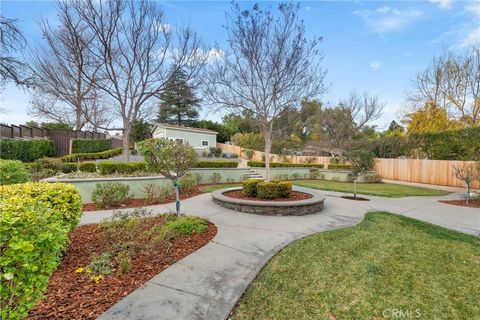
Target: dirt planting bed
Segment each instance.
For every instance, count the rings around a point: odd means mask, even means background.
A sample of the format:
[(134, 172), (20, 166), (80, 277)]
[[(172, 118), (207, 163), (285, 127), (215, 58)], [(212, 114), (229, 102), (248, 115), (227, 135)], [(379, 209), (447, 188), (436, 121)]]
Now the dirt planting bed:
[(439, 202), (452, 205), (468, 207), (475, 208), (480, 208), (480, 201), (472, 200), (466, 201), (468, 200), (440, 200)]

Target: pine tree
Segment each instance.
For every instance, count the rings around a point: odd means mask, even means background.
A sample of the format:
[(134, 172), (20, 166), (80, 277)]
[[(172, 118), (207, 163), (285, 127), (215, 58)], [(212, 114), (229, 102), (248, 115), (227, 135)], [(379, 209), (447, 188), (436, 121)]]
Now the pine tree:
[(192, 125), (197, 120), (199, 115), (198, 108), (201, 100), (196, 98), (193, 88), (186, 82), (186, 74), (181, 70), (174, 73), (167, 83), (165, 91), (158, 97), (162, 100), (159, 106), (159, 111), (157, 117), (157, 121), (161, 123), (166, 123), (178, 125)]

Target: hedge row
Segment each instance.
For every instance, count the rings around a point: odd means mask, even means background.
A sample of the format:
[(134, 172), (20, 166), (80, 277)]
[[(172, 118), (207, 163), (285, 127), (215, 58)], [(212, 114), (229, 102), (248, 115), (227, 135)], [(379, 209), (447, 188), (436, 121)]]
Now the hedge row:
[(28, 140), (10, 139), (0, 139), (0, 158), (4, 159), (13, 160), (19, 160), (25, 162), (30, 162), (43, 157), (48, 156), (53, 156), (55, 152), (55, 149), (53, 141), (49, 139), (32, 139)]
[(329, 170), (349, 170), (351, 169), (351, 165), (341, 164), (329, 164), (328, 167)]
[(123, 162), (105, 161), (101, 161), (98, 166), (100, 174), (105, 175), (118, 173), (123, 174), (130, 174), (136, 172), (143, 171), (147, 170), (145, 162)]
[(116, 148), (114, 149), (108, 150), (100, 152), (92, 153), (77, 153), (64, 156), (60, 159), (64, 162), (74, 162), (78, 160), (76, 159), (83, 160), (107, 159), (114, 156), (122, 154), (123, 150), (123, 148)]
[(108, 150), (112, 148), (112, 140), (108, 139), (72, 139), (72, 153), (95, 153), (104, 151)]
[(195, 166), (195, 168), (237, 168), (238, 166), (238, 162), (236, 161), (198, 161)]
[[(324, 166), (325, 165), (321, 164), (298, 163), (294, 163), (274, 162), (270, 162), (270, 166), (271, 168), (276, 167), (298, 167), (319, 168), (323, 168)], [(251, 167), (265, 167), (265, 162), (261, 161), (249, 161), (248, 160), (247, 165)]]
[(288, 181), (265, 181), (261, 179), (249, 179), (242, 182), (243, 188), (242, 193), (247, 196), (254, 197), (270, 199), (287, 198), (290, 194), (292, 190), (292, 182)]
[(82, 211), (80, 195), (77, 189), (73, 185), (56, 183), (27, 183), (5, 186), (0, 186), (0, 205), (2, 212), (0, 219), (0, 319), (22, 319), (27, 317), (29, 311), (42, 297), (43, 293), (46, 289), (49, 278), (60, 262), (62, 253), (68, 243), (68, 233), (78, 224)]

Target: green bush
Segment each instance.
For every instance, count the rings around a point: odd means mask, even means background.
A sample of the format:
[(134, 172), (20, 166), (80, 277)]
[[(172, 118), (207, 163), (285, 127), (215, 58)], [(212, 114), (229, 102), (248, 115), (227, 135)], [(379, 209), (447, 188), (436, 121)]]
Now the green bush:
[(68, 243), (68, 232), (76, 226), (82, 213), (79, 192), (73, 185), (57, 183), (27, 183), (0, 187), (0, 206), (2, 210), (0, 217), (0, 319), (21, 319), (26, 318), (30, 309), (41, 299), (46, 288), (50, 276), (60, 262), (62, 252)]
[(191, 192), (194, 191), (198, 184), (198, 181), (197, 176), (189, 172), (181, 177), (178, 181), (181, 190), (187, 194), (193, 193)]
[(106, 209), (123, 204), (125, 202), (130, 199), (129, 192), (131, 188), (127, 185), (122, 183), (116, 182), (108, 182), (106, 183), (97, 183), (92, 193), (92, 200), (98, 208), (106, 208)]
[(145, 171), (147, 170), (145, 162), (123, 162), (105, 161), (101, 161), (98, 166), (100, 174), (105, 175), (118, 173), (121, 174), (132, 174), (132, 173)]
[(260, 198), (272, 199), (281, 198), (288, 198), (292, 190), (292, 183), (288, 181), (266, 181), (257, 184), (257, 197)]
[(64, 162), (61, 166), (60, 171), (64, 173), (68, 173), (72, 172), (77, 171), (78, 164), (77, 163)]
[(243, 188), (242, 191), (244, 195), (251, 197), (256, 197), (257, 195), (257, 185), (264, 181), (261, 179), (247, 179), (249, 180), (244, 180), (242, 183)]
[(245, 149), (244, 152), (248, 160), (251, 160), (253, 157), (255, 153), (255, 151), (251, 149)]
[(328, 167), (329, 170), (349, 170), (351, 169), (351, 165), (341, 164), (329, 164)]
[(216, 157), (220, 157), (222, 153), (222, 149), (217, 147), (210, 147), (209, 150), (212, 155)]
[(114, 149), (108, 150), (100, 152), (94, 153), (79, 153), (67, 155), (62, 157), (61, 160), (64, 162), (75, 162), (78, 160), (88, 160), (107, 159), (117, 155), (119, 155), (123, 153), (123, 148), (116, 148)]
[(208, 229), (208, 225), (206, 221), (197, 217), (181, 216), (170, 220), (169, 220), (164, 224), (164, 228), (168, 231), (175, 233), (173, 234), (186, 235), (190, 235), (194, 233), (203, 233)]
[(30, 180), (30, 176), (26, 167), (25, 164), (20, 161), (16, 160), (0, 160), (0, 185), (5, 185), (21, 183), (27, 182)]
[(80, 171), (87, 172), (95, 172), (97, 171), (96, 164), (95, 162), (83, 162), (85, 163), (80, 163), (79, 167)]
[(40, 172), (46, 170), (51, 170), (55, 172), (57, 172), (61, 170), (62, 164), (61, 160), (60, 160), (56, 158), (49, 158), (46, 157), (35, 160), (33, 163), (30, 164), (30, 168), (32, 172)]
[[(299, 167), (318, 168), (322, 168), (325, 166), (322, 164), (302, 163), (297, 163), (275, 162), (270, 162), (270, 166), (271, 168), (278, 167)], [(265, 167), (265, 162), (263, 161), (249, 161), (248, 160), (247, 165), (251, 167)]]
[(104, 151), (108, 150), (112, 148), (112, 140), (108, 139), (72, 139), (72, 153), (95, 153)]
[(195, 163), (195, 168), (234, 168), (238, 167), (238, 162), (236, 161), (199, 161)]
[(19, 160), (25, 162), (30, 162), (43, 157), (49, 156), (53, 156), (55, 152), (55, 149), (53, 141), (49, 139), (32, 139), (28, 140), (12, 139), (0, 139), (0, 159)]

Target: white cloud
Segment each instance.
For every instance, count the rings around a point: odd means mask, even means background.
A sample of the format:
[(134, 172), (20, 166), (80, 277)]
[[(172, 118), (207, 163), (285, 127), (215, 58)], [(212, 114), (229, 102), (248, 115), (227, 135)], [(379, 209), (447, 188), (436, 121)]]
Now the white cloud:
[(169, 33), (173, 30), (173, 26), (171, 24), (165, 23), (157, 23), (156, 27), (157, 31), (159, 31), (163, 33)]
[(451, 9), (453, 1), (451, 0), (428, 0), (432, 3), (436, 5), (441, 9), (443, 10), (447, 10)]
[(362, 10), (354, 11), (354, 14), (361, 18), (368, 27), (380, 35), (388, 33), (400, 31), (421, 18), (423, 13), (419, 10), (413, 9), (400, 10), (386, 6), (382, 6), (374, 10)]
[(369, 66), (372, 71), (376, 71), (381, 67), (381, 63), (380, 63), (376, 61), (373, 61), (369, 63)]
[(480, 1), (474, 1), (472, 2), (471, 2), (466, 6), (464, 8), (466, 12), (474, 15), (475, 16), (480, 17)]
[(214, 48), (209, 50), (205, 53), (204, 54), (206, 58), (207, 63), (212, 63), (219, 59), (221, 59), (224, 55), (224, 51), (220, 49), (216, 48)]
[(476, 27), (467, 32), (466, 35), (459, 41), (458, 46), (461, 47), (467, 47), (472, 45), (476, 45), (480, 44), (480, 27)]

